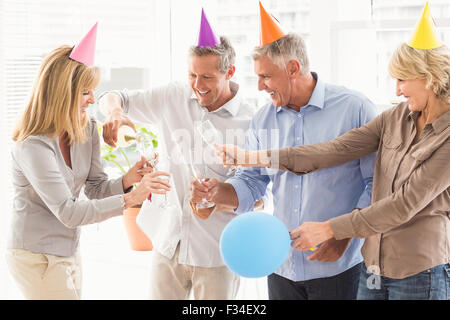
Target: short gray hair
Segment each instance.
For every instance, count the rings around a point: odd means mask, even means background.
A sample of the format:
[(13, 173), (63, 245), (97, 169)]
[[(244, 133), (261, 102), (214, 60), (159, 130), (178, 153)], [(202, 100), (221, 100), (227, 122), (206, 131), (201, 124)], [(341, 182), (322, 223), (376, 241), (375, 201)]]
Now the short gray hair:
[(218, 68), (219, 72), (226, 73), (228, 70), (230, 65), (235, 65), (235, 55), (236, 57), (235, 51), (226, 37), (220, 37), (221, 43), (213, 47), (202, 47), (192, 46), (189, 51), (190, 55), (200, 56), (211, 55), (215, 55), (219, 57)]
[(299, 61), (301, 66), (301, 74), (304, 75), (309, 73), (309, 62), (305, 42), (301, 36), (293, 33), (290, 33), (285, 36), (272, 43), (262, 46), (256, 47), (253, 51), (252, 58), (256, 60), (262, 56), (266, 56), (281, 69), (284, 69), (286, 65), (290, 60), (295, 59)]

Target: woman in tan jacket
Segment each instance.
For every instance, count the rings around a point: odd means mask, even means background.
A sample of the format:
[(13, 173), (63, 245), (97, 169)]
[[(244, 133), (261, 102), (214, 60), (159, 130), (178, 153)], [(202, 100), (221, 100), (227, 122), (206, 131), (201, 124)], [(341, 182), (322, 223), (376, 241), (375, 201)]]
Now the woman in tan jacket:
[(389, 66), (390, 73), (397, 81), (397, 96), (403, 95), (408, 100), (384, 112), (367, 124), (358, 129), (354, 129), (331, 141), (312, 145), (277, 150), (245, 151), (229, 145), (218, 147), (225, 164), (230, 165), (230, 158), (234, 160), (234, 165), (251, 166), (266, 166), (290, 171), (296, 174), (304, 174), (340, 164), (377, 152), (373, 181), (372, 205), (323, 222), (308, 222), (290, 232), (293, 247), (299, 250), (308, 250), (331, 238), (341, 239), (357, 237), (366, 239), (362, 250), (366, 269), (362, 271), (358, 299), (450, 299), (450, 97), (450, 51), (445, 45), (432, 49), (415, 49), (403, 43), (394, 53)]

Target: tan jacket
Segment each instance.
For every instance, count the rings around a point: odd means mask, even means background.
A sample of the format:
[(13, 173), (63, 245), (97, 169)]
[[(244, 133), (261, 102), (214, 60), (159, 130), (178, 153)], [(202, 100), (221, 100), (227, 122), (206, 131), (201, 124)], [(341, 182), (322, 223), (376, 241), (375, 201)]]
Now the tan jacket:
[(303, 174), (344, 163), (378, 151), (374, 171), (372, 197), (372, 205), (364, 209), (355, 209), (350, 213), (331, 219), (330, 221), (336, 240), (353, 237), (366, 238), (362, 251), (367, 269), (391, 278), (401, 279), (411, 276), (438, 265), (450, 263), (450, 110), (431, 123), (426, 125), (417, 142), (413, 143), (416, 132), (415, 120), (419, 114), (415, 112), (410, 112), (406, 103), (401, 103), (396, 107), (386, 111), (364, 126), (354, 129), (331, 141), (323, 143), (279, 150), (279, 168), (299, 174)]

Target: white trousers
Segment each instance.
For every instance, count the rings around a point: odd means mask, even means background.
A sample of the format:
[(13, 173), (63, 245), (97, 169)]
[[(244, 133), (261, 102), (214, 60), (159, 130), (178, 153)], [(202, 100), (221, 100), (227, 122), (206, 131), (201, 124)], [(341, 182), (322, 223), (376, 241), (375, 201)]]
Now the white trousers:
[(209, 268), (178, 264), (178, 258), (180, 246), (179, 243), (173, 257), (169, 259), (155, 251), (152, 256), (150, 282), (150, 299), (159, 300), (177, 300), (188, 299), (190, 296), (197, 300), (230, 300), (235, 299), (239, 288), (239, 284), (240, 280), (239, 276), (230, 271), (226, 266)]
[(18, 286), (26, 299), (37, 300), (79, 300), (81, 296), (81, 285), (82, 281), (81, 262), (81, 258), (78, 251), (73, 257), (61, 257), (48, 254), (34, 253), (28, 250), (20, 249), (11, 249), (7, 251), (6, 260), (10, 271)]

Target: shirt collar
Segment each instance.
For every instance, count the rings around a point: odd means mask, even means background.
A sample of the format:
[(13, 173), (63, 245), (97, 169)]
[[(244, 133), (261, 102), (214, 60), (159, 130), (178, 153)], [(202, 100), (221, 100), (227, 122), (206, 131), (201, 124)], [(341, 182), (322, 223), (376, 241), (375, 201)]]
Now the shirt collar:
[[(436, 134), (440, 134), (443, 131), (450, 126), (450, 110), (443, 114), (437, 119), (432, 122), (431, 125), (433, 129)], [(408, 119), (416, 120), (420, 113), (421, 112), (415, 111), (411, 111), (408, 115)]]
[(432, 124), (434, 131), (438, 134), (439, 134), (450, 126), (450, 110), (440, 116), (439, 118), (432, 122)]
[[(419, 115), (419, 112), (415, 111), (410, 111), (408, 115), (408, 119), (410, 120), (414, 120), (415, 121)], [(403, 103), (405, 103), (404, 101)]]
[[(222, 113), (225, 111), (232, 115), (233, 117), (238, 114), (241, 103), (241, 97), (240, 93), (239, 86), (238, 84), (232, 81), (229, 82), (231, 92), (234, 94), (233, 98), (228, 101), (223, 105), (219, 108), (209, 113)], [(193, 92), (191, 96), (191, 99), (198, 100), (197, 97), (194, 92)]]
[[(306, 106), (314, 106), (323, 109), (324, 105), (325, 93), (325, 84), (320, 80), (316, 72), (311, 72), (311, 74), (316, 81), (316, 84), (311, 96)], [(281, 111), (284, 108), (288, 108), (287, 106), (277, 107), (277, 112)]]

